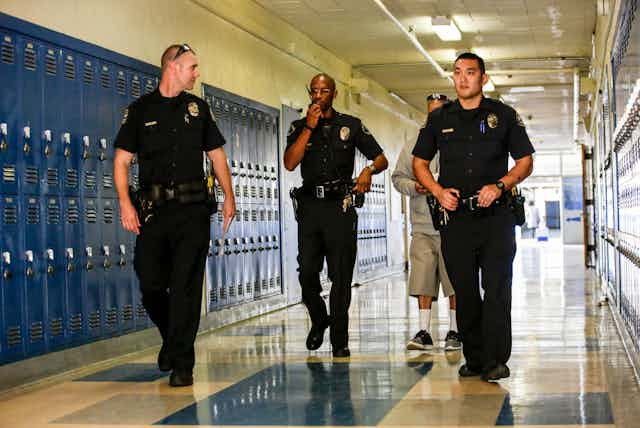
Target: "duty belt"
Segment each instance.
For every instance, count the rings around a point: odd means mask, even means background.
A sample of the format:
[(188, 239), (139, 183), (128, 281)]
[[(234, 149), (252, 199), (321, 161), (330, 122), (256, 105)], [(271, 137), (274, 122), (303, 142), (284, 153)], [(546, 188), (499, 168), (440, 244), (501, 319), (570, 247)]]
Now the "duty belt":
[(504, 195), (494, 201), (490, 206), (486, 207), (482, 207), (478, 205), (478, 194), (473, 196), (459, 199), (459, 206), (463, 211), (481, 213), (488, 213), (493, 210), (494, 207), (497, 206), (507, 205), (507, 197)]
[(176, 201), (180, 203), (192, 203), (205, 201), (207, 197), (205, 183), (201, 180), (169, 186), (162, 184), (153, 184), (148, 188), (142, 189), (142, 195), (144, 199), (152, 202), (157, 205), (172, 201)]
[(353, 185), (350, 181), (340, 180), (333, 181), (312, 185), (303, 185), (302, 192), (305, 195), (311, 196), (317, 199), (336, 200), (344, 198), (346, 194), (350, 193)]

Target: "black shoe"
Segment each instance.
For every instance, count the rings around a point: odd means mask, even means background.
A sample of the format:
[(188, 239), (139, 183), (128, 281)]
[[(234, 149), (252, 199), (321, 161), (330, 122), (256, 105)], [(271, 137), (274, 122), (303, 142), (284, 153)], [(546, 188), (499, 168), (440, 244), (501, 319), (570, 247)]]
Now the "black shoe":
[(159, 370), (163, 372), (166, 372), (171, 371), (172, 367), (171, 366), (171, 362), (169, 358), (168, 352), (164, 344), (163, 344), (158, 354), (157, 362)]
[(433, 346), (433, 341), (429, 333), (425, 330), (420, 330), (415, 336), (415, 337), (408, 342), (407, 347), (408, 350), (428, 350), (426, 351), (432, 350)]
[(346, 358), (350, 357), (350, 350), (346, 347), (341, 348), (333, 349), (333, 357), (336, 358)]
[(492, 381), (496, 381), (500, 379), (510, 377), (510, 370), (506, 365), (502, 364), (498, 364), (498, 365), (488, 370), (483, 372), (481, 377), (484, 381), (488, 382)]
[(321, 347), (324, 339), (324, 335), (325, 331), (329, 325), (328, 321), (321, 325), (313, 324), (308, 334), (306, 342), (306, 346), (308, 350), (316, 350)]
[(464, 365), (460, 367), (459, 372), (458, 372), (460, 377), (471, 377), (480, 376), (482, 372), (481, 368), (469, 365), (470, 364), (464, 364)]
[(457, 332), (452, 330), (447, 333), (445, 340), (445, 351), (449, 351), (458, 350), (462, 348), (462, 336)]
[(180, 370), (174, 369), (171, 374), (169, 384), (174, 387), (180, 387), (189, 386), (193, 384), (193, 376), (191, 370)]

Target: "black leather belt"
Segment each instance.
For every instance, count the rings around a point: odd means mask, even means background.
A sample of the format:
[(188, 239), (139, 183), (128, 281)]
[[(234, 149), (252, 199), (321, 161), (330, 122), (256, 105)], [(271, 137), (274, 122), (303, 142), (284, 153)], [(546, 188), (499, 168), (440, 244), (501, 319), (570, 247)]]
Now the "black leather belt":
[(180, 203), (192, 203), (205, 201), (207, 197), (205, 181), (193, 181), (172, 186), (168, 186), (163, 184), (154, 184), (147, 188), (141, 190), (144, 199), (152, 202), (157, 205), (161, 205), (167, 202), (176, 201)]
[(353, 185), (352, 183), (341, 180), (334, 181), (312, 185), (303, 185), (301, 189), (303, 195), (311, 196), (316, 199), (337, 200), (342, 199), (351, 192)]
[(491, 205), (487, 207), (483, 207), (479, 206), (478, 201), (478, 194), (473, 196), (459, 199), (458, 204), (462, 211), (480, 214), (489, 214), (493, 213), (495, 207), (502, 206), (506, 206), (508, 201), (506, 196), (504, 195), (494, 201)]

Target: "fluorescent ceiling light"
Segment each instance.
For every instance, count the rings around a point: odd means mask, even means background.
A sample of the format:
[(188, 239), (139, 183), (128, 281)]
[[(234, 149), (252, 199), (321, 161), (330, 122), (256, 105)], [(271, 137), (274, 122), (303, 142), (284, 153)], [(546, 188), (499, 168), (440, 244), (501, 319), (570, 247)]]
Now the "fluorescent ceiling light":
[(443, 16), (437, 16), (432, 19), (431, 23), (434, 31), (442, 41), (456, 41), (461, 40), (461, 33), (452, 20), (447, 18)]
[(489, 79), (485, 85), (483, 87), (483, 91), (486, 92), (494, 92), (495, 90), (495, 86), (491, 79)]
[(542, 86), (524, 86), (522, 87), (513, 87), (508, 91), (511, 93), (525, 93), (540, 92), (544, 92), (545, 88)]

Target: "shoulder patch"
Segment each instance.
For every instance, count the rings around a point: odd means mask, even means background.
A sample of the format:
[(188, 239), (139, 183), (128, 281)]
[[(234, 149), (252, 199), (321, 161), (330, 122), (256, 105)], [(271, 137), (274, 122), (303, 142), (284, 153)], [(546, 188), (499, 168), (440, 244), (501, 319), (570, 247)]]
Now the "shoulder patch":
[(525, 125), (523, 121), (521, 116), (516, 111), (516, 123), (518, 126), (525, 127)]
[(121, 122), (122, 125), (126, 124), (127, 122), (129, 111), (128, 107), (123, 110), (123, 114)]
[(295, 131), (296, 129), (296, 127), (294, 123), (293, 122), (290, 126), (289, 130), (287, 134), (287, 137), (291, 136)]

